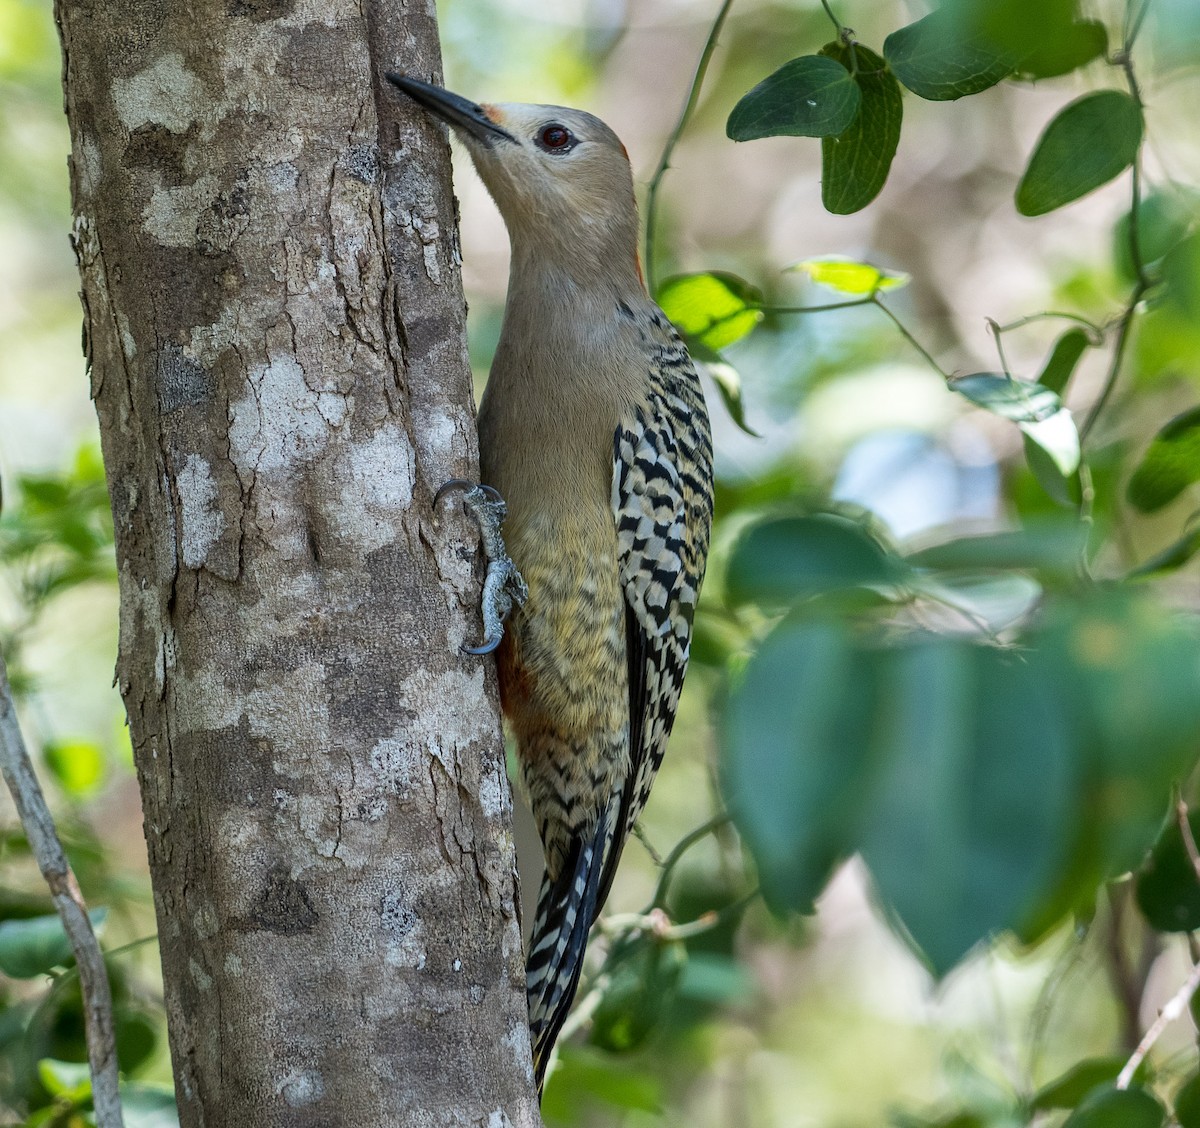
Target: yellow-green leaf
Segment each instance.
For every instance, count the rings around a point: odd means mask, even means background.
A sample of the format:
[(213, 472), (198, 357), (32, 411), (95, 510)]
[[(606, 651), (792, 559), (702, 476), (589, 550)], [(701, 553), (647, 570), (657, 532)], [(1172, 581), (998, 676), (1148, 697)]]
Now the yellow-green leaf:
[(714, 352), (729, 346), (751, 332), (764, 315), (758, 307), (762, 302), (762, 294), (736, 275), (720, 272), (706, 272), (673, 277), (663, 283), (657, 296), (660, 307), (681, 333)]
[(49, 743), (43, 750), (43, 756), (48, 768), (58, 783), (68, 795), (77, 798), (83, 797), (96, 790), (103, 781), (106, 770), (105, 754), (96, 743), (76, 740)]
[(882, 291), (903, 287), (910, 279), (906, 273), (887, 271), (870, 264), (837, 258), (818, 258), (800, 261), (790, 269), (804, 270), (813, 281), (843, 293), (858, 296), (866, 296)]

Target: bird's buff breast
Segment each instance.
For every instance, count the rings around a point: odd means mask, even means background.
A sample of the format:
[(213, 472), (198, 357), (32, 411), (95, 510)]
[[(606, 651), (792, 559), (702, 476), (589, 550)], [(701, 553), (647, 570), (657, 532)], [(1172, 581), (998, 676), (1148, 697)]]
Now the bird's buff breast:
[(563, 736), (624, 727), (628, 705), (623, 602), (618, 587), (617, 546), (611, 515), (606, 515), (607, 531), (601, 522), (575, 521), (565, 525), (546, 518), (525, 523), (510, 534), (507, 548), (529, 587), (528, 601), (510, 619), (498, 657), (502, 706), (517, 735), (552, 724)]

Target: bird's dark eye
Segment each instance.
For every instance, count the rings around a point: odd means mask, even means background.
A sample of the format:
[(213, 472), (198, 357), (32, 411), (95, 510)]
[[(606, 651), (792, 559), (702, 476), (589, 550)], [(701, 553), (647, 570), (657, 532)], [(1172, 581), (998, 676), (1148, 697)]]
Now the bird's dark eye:
[(555, 122), (542, 128), (536, 139), (538, 146), (549, 152), (563, 152), (574, 146), (576, 140), (572, 133), (565, 127)]

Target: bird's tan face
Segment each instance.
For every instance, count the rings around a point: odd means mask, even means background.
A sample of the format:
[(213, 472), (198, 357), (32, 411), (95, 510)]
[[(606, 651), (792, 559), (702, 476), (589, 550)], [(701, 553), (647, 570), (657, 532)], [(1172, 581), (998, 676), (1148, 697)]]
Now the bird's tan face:
[(622, 143), (605, 123), (582, 111), (553, 106), (518, 104), (482, 105), (485, 115), (511, 138), (485, 139), (459, 129), (479, 173), (514, 235), (553, 237), (555, 224), (613, 229), (628, 226), (632, 208), (633, 189), (629, 161)]
[(443, 89), (405, 76), (391, 74), (387, 77), (423, 107), (449, 123), (468, 148), (476, 168), (504, 218), (515, 246), (537, 247), (544, 255), (555, 258), (577, 256), (636, 262), (637, 222), (629, 160), (623, 145), (607, 125), (589, 113), (571, 108), (528, 104), (476, 104)]

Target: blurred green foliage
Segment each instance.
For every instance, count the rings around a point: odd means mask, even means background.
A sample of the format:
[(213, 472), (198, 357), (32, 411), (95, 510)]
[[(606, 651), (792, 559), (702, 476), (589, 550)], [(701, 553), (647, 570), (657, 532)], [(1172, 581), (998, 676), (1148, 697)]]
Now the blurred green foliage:
[[(1087, 4), (1066, 0), (943, 0), (926, 13), (898, 3), (738, 0), (688, 136), (704, 145), (706, 176), (718, 177), (726, 156), (781, 175), (769, 145), (818, 146), (835, 253), (800, 244), (788, 250), (819, 295), (794, 305), (795, 270), (783, 272), (737, 223), (686, 251), (675, 244), (692, 192), (663, 217), (660, 252), (675, 264), (656, 296), (709, 369), (730, 415), (768, 436), (758, 445), (723, 431), (713, 558), (698, 618), (681, 729), (648, 813), (649, 839), (673, 844), (613, 899), (643, 906), (605, 919), (543, 1106), (547, 1125), (902, 1125), (911, 1128), (1148, 1125), (1200, 1125), (1200, 1077), (1194, 1045), (1150, 1054), (1125, 1090), (1113, 1087), (1145, 1022), (1157, 952), (1189, 957), (1200, 918), (1194, 767), (1200, 736), (1196, 402), (1200, 355), (1200, 191), (1176, 170), (1196, 167), (1188, 101), (1200, 51), (1200, 20), (1193, 0)], [(147, 932), (146, 887), (95, 822), (96, 803), (131, 780), (107, 733), (60, 730), (31, 659), (58, 607), (115, 577), (100, 460), (87, 442), (73, 461), (11, 475), (0, 515), (0, 643), (58, 805), (66, 844), (90, 904), (103, 906), (129, 1125), (152, 1128), (173, 1124), (161, 1003), (124, 942)], [(77, 982), (20, 835), (7, 831), (0, 852), (0, 1124), (85, 1125), (89, 1102)], [(585, 28), (489, 0), (450, 0), (441, 13), (449, 65), (466, 93), (588, 102), (636, 21), (618, 6), (590, 5)], [(959, 263), (938, 273), (945, 232), (925, 214), (918, 243), (888, 241), (917, 195), (888, 197), (939, 161), (933, 122), (957, 151), (985, 153), (960, 179), (1002, 184), (968, 219), (1002, 232), (977, 244), (991, 274), (1003, 273), (1005, 246), (1044, 241), (1045, 284), (1009, 324), (992, 323), (997, 359), (962, 370), (943, 365), (936, 298), (980, 320)], [(999, 501), (983, 525), (896, 535), (872, 508), (908, 464), (880, 456), (873, 401), (901, 383), (901, 357), (926, 367), (941, 399), (918, 407), (986, 435)], [(45, 5), (0, 0), (0, 212), (18, 214), (37, 245), (68, 224), (61, 152), (41, 142), (62, 124), (57, 47)], [(914, 1014), (890, 1017), (867, 952), (827, 986), (829, 952), (848, 940), (820, 936), (834, 878), (857, 855), (877, 914), (912, 957), (932, 1008), (961, 985), (1029, 975), (1039, 984), (1030, 1027), (977, 1039)], [(1084, 248), (1055, 242), (1056, 227), (1106, 182), (1126, 200), (1114, 216), (1090, 211)], [(797, 444), (795, 418), (850, 386), (863, 389), (837, 419), (851, 437), (833, 444), (812, 422)], [(916, 449), (953, 463), (957, 490), (979, 466), (950, 451), (953, 423), (924, 423)], [(876, 450), (875, 495), (846, 499), (841, 480), (862, 450)], [(484, 368), (499, 312), (484, 307), (472, 350)], [(879, 211), (877, 227), (836, 227), (843, 217)], [(1049, 1015), (1081, 1012), (1062, 1035)], [(1073, 994), (1074, 967), (1095, 972)]]
[[(17, 1114), (25, 1125), (67, 1126), (88, 1124), (91, 1095), (80, 994), (70, 947), (48, 893), (28, 881), (12, 886), (0, 881), (0, 1123)], [(61, 596), (96, 585), (115, 585), (112, 528), (103, 468), (96, 449), (86, 445), (62, 474), (20, 474), (8, 487), (0, 517), (0, 581), (7, 590), (7, 619), (0, 643), (17, 703), (35, 708), (39, 695), (38, 677), (24, 663), (24, 649), (37, 635), (39, 623)], [(41, 762), (60, 797), (60, 834), (89, 903), (104, 906), (91, 911), (93, 925), (103, 941), (109, 916), (143, 917), (147, 890), (122, 872), (109, 856), (110, 846), (86, 818), (84, 805), (103, 786), (111, 764), (103, 743), (90, 739), (53, 737), (53, 717), (40, 737)], [(161, 1056), (165, 1032), (161, 1004), (111, 948), (108, 969), (113, 991), (118, 1056), (124, 1077), (135, 1078)], [(126, 1122), (131, 1128), (166, 1128), (176, 1122), (171, 1092), (129, 1082)], [(28, 844), (15, 829), (0, 840), (0, 873), (31, 871)]]

